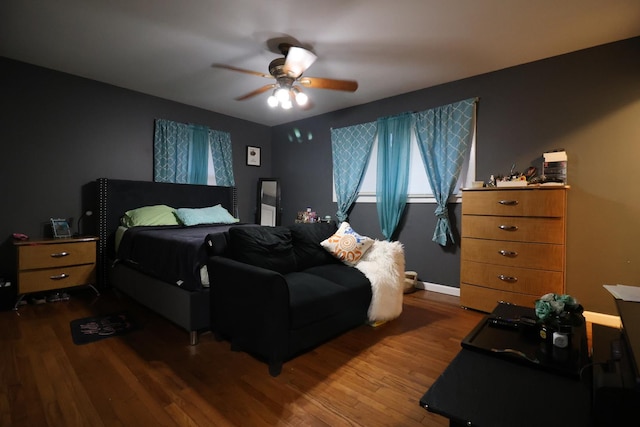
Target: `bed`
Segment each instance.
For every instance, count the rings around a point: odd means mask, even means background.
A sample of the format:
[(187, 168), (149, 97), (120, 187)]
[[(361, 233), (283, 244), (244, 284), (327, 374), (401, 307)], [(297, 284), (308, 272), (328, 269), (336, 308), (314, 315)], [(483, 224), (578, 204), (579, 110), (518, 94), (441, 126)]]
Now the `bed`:
[[(113, 287), (189, 332), (189, 341), (192, 346), (198, 344), (199, 332), (209, 329), (209, 288), (200, 281), (203, 276), (184, 279), (167, 278), (160, 274), (150, 274), (149, 270), (120, 258), (124, 252), (120, 245), (126, 241), (121, 226), (121, 219), (125, 212), (145, 206), (166, 205), (176, 208), (204, 208), (221, 204), (232, 216), (237, 217), (237, 195), (235, 187), (230, 187), (180, 184), (100, 178), (95, 182), (98, 201), (98, 269), (100, 285)], [(190, 238), (190, 248), (172, 248), (173, 243), (150, 243), (156, 247), (151, 253), (166, 256), (191, 251), (191, 257), (202, 257), (224, 248), (225, 234), (230, 224), (221, 225), (185, 227), (167, 227), (173, 238), (184, 239), (174, 234), (186, 233)], [(139, 239), (153, 239), (152, 232), (163, 227), (141, 227)], [(195, 241), (200, 242), (200, 247), (193, 247)], [(133, 232), (135, 227), (125, 233)]]

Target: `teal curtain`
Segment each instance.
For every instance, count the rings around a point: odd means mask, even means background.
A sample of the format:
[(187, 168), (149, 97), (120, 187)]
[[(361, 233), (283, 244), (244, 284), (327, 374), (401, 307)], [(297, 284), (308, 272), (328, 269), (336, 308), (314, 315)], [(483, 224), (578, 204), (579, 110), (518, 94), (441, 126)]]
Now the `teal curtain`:
[(191, 141), (189, 153), (189, 178), (188, 182), (192, 184), (197, 184), (206, 185), (208, 176), (208, 129), (205, 127), (195, 125), (191, 125)]
[(455, 243), (449, 220), (448, 209), (448, 200), (455, 188), (465, 157), (470, 149), (474, 128), (474, 122), (476, 99), (473, 98), (424, 111), (416, 114), (416, 132), (421, 155), (430, 185), (433, 191), (437, 206), (435, 212), (437, 221), (432, 240), (443, 246), (447, 245), (449, 238), (451, 243)]
[(214, 130), (209, 130), (208, 134), (209, 144), (212, 156), (214, 168), (214, 172), (216, 181), (216, 185), (223, 186), (235, 186), (233, 169), (232, 148), (230, 133)]
[(377, 196), (377, 208), (380, 226), (385, 239), (390, 240), (398, 225), (406, 205), (409, 176), (410, 152), (411, 135), (413, 128), (413, 115), (408, 113), (402, 115), (378, 119), (377, 123), (378, 143), (378, 157), (376, 190)]
[(188, 183), (189, 179), (189, 161), (191, 133), (189, 125), (170, 121), (162, 119), (155, 120), (154, 141), (154, 181), (161, 182)]
[(205, 126), (180, 123), (162, 119), (156, 119), (154, 134), (154, 181), (159, 182), (165, 182), (199, 184), (206, 185), (208, 180), (208, 153), (211, 149), (217, 186), (234, 186), (232, 155), (232, 147), (229, 133), (212, 130)]
[(371, 152), (376, 132), (376, 122), (362, 124), (331, 130), (334, 183), (338, 208), (336, 215), (339, 221), (345, 221), (348, 216), (348, 211), (356, 200), (359, 188), (364, 175)]

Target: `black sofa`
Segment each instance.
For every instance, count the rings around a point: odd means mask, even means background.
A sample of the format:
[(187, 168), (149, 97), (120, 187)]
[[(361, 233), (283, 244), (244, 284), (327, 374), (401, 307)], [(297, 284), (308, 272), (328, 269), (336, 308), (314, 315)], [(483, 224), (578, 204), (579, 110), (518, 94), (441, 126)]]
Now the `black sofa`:
[(367, 322), (367, 313), (372, 297), (371, 283), (362, 272), (339, 261), (319, 244), (337, 231), (334, 223), (298, 223), (290, 226), (264, 227), (233, 227), (229, 230), (227, 248), (223, 254), (210, 257), (207, 270), (213, 278), (210, 290), (211, 306), (211, 328), (216, 338), (229, 340), (233, 351), (245, 351), (268, 363), (270, 375), (276, 376), (281, 373), (283, 363), (297, 355), (351, 329)]

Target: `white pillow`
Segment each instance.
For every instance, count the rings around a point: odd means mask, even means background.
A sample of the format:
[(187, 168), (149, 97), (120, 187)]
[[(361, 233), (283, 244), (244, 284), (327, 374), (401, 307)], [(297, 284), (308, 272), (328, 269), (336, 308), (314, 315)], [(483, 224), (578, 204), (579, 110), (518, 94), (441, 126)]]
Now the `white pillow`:
[(345, 263), (352, 266), (358, 263), (367, 250), (373, 245), (374, 240), (368, 237), (360, 235), (353, 230), (349, 223), (343, 222), (335, 234), (320, 243), (331, 254)]

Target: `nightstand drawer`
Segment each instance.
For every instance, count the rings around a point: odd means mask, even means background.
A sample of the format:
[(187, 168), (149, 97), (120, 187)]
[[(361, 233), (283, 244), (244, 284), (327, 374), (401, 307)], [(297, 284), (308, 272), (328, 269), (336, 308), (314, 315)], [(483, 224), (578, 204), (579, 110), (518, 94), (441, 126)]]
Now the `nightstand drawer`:
[(89, 264), (95, 263), (96, 255), (96, 241), (89, 241), (87, 242), (69, 242), (52, 244), (32, 245), (19, 246), (18, 250), (19, 270), (26, 270), (74, 265)]
[(89, 264), (87, 265), (71, 266), (39, 270), (23, 271), (19, 272), (18, 282), (19, 286), (19, 293), (23, 294), (26, 293), (62, 288), (95, 283), (95, 264)]
[(533, 189), (531, 190), (493, 190), (465, 191), (462, 206), (463, 215), (473, 214), (484, 215), (521, 216), (536, 217), (564, 217), (566, 201), (566, 192), (562, 189)]
[(516, 241), (538, 243), (545, 243), (564, 244), (565, 237), (564, 222), (563, 218), (518, 217), (492, 216), (470, 215), (463, 215), (462, 220), (462, 237), (468, 237), (486, 239)]
[(508, 266), (557, 271), (564, 271), (564, 245), (487, 240), (468, 238), (463, 238), (461, 244), (461, 259), (465, 261), (473, 261)]

